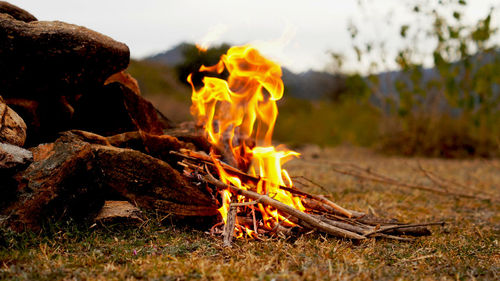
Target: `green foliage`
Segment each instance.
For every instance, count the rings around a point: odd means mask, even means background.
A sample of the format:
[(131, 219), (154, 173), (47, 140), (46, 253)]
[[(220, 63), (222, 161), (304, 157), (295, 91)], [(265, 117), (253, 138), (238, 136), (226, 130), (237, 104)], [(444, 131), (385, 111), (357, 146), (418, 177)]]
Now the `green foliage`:
[(364, 79), (360, 74), (354, 73), (356, 74), (343, 75), (345, 74), (338, 74), (334, 75), (335, 82), (335, 86), (330, 91), (325, 94), (325, 98), (333, 102), (342, 102), (346, 100), (354, 99), (360, 101), (365, 101), (370, 95), (370, 89)]
[(143, 60), (139, 61), (135, 60), (131, 60), (130, 64), (127, 70), (138, 82), (143, 95), (148, 96), (159, 96), (157, 95), (169, 96), (181, 101), (189, 101), (190, 95), (190, 90), (184, 85), (178, 82), (174, 71), (168, 67), (162, 64), (147, 61)]
[[(217, 64), (223, 54), (225, 54), (230, 47), (228, 44), (222, 44), (218, 46), (208, 48), (206, 51), (199, 50), (197, 46), (192, 44), (186, 44), (186, 45), (183, 51), (184, 61), (180, 64), (175, 66), (179, 81), (188, 85), (187, 80), (188, 75), (192, 73), (193, 74), (192, 78), (193, 84), (197, 87), (202, 85), (202, 80), (204, 73), (199, 72), (199, 68), (203, 65), (207, 66), (211, 66)], [(227, 72), (219, 77), (224, 78), (227, 76)]]
[(312, 143), (324, 146), (336, 145), (346, 143), (356, 145), (367, 146), (372, 144), (377, 140), (378, 134), (378, 123), (380, 119), (379, 111), (367, 102), (353, 99), (348, 99), (338, 102), (322, 101), (316, 102), (312, 102), (288, 97), (287, 99), (279, 104), (279, 114), (274, 134), (274, 139), (293, 145), (298, 145)]
[[(500, 156), (499, 140), (500, 134), (498, 128), (500, 105), (500, 50), (490, 42), (498, 30), (491, 25), (493, 7), (486, 16), (473, 24), (466, 24), (463, 20), (465, 11), (462, 7), (467, 5), (465, 1), (448, 0), (439, 2), (436, 6), (420, 6), (416, 0), (412, 10), (415, 17), (421, 19), (415, 23), (432, 22), (429, 28), (415, 24), (401, 24), (398, 35), (405, 44), (397, 53), (395, 60), (401, 74), (392, 81), (389, 87), (394, 93), (386, 92), (384, 98), (376, 97), (383, 102), (382, 107), (386, 113), (381, 130), (383, 137), (381, 147), (386, 151), (397, 152), (409, 155), (414, 154), (433, 156), (447, 156), (451, 157), (476, 155), (485, 156)], [(436, 43), (432, 50), (419, 51), (418, 40), (425, 40)], [(379, 80), (368, 79), (364, 80), (369, 85), (375, 95), (381, 84)], [(429, 55), (433, 57), (434, 69), (423, 68), (423, 58)], [(353, 50), (358, 59), (361, 58), (359, 44), (354, 44)], [(347, 92), (359, 92), (359, 87), (346, 88)], [(355, 29), (358, 34), (358, 28), (349, 26), (348, 31), (352, 34)]]

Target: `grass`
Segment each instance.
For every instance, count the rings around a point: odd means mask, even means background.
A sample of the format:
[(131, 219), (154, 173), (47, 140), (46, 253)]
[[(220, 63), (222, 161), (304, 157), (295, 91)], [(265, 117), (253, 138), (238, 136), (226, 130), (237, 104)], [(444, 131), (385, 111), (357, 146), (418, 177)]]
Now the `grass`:
[(275, 238), (262, 241), (237, 240), (232, 248), (223, 248), (221, 239), (208, 235), (204, 230), (166, 223), (160, 224), (161, 216), (149, 213), (149, 223), (140, 229), (118, 225), (98, 229), (72, 223), (61, 223), (42, 234), (29, 233), (15, 234), (4, 230), (0, 236), (0, 280), (86, 280), (320, 280), (343, 279), (366, 280), (498, 280), (500, 273), (500, 207), (493, 203), (439, 196), (431, 193), (361, 181), (332, 173), (328, 166), (331, 161), (353, 162), (408, 182), (428, 183), (414, 170), (418, 160), (426, 168), (480, 190), (498, 193), (500, 184), (500, 160), (460, 160), (414, 159), (380, 156), (368, 150), (344, 147), (324, 150), (313, 146), (302, 148), (303, 158), (287, 165), (291, 174), (306, 176), (324, 185), (328, 192), (316, 188), (309, 191), (328, 194), (345, 207), (365, 211), (372, 210), (382, 216), (395, 218), (405, 221), (426, 221), (445, 220), (448, 224), (442, 228), (433, 228), (433, 235), (408, 242), (372, 239), (358, 243), (313, 233), (293, 238)]

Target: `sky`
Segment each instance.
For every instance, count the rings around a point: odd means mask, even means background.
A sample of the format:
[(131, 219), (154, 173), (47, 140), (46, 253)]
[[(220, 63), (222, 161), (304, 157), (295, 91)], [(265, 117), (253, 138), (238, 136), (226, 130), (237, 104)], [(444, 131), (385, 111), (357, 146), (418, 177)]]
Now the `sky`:
[[(298, 72), (310, 69), (323, 70), (332, 61), (329, 52), (352, 54), (352, 43), (347, 27), (349, 22), (353, 22), (362, 28), (359, 40), (385, 40), (390, 52), (396, 50), (398, 43), (398, 24), (407, 22), (411, 17), (408, 7), (403, 0), (301, 0), (254, 0), (250, 1), (234, 0), (175, 0), (87, 0), (83, 1), (63, 0), (10, 0), (9, 2), (27, 10), (41, 20), (58, 20), (84, 26), (107, 35), (128, 45), (133, 58), (143, 58), (169, 49), (184, 41), (202, 43), (207, 40), (213, 44), (225, 42), (236, 45), (252, 43), (263, 48), (265, 54), (292, 70)], [(495, 1), (485, 0), (469, 1), (466, 12), (467, 20), (472, 21), (484, 16)], [(346, 67), (353, 70), (363, 71), (367, 66), (350, 59)], [(394, 22), (388, 25), (386, 21), (390, 17)], [(358, 5), (359, 1), (364, 2), (363, 9)], [(494, 16), (494, 24), (498, 26), (498, 19)]]

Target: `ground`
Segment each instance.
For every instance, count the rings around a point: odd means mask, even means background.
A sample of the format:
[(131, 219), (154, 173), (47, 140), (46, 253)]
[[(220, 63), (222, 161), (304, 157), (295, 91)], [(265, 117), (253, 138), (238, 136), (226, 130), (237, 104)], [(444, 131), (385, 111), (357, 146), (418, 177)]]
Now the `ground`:
[(418, 238), (412, 242), (371, 239), (358, 243), (314, 233), (291, 238), (272, 238), (262, 241), (237, 240), (231, 248), (223, 248), (221, 238), (211, 236), (202, 229), (194, 230), (190, 227), (171, 224), (168, 218), (149, 213), (149, 221), (139, 229), (120, 225), (90, 228), (69, 222), (61, 223), (42, 233), (17, 234), (4, 230), (0, 236), (0, 280), (57, 280), (61, 279), (124, 280), (148, 279), (155, 280), (327, 280), (335, 279), (374, 280), (498, 280), (500, 276), (500, 207), (498, 203), (439, 195), (430, 192), (362, 180), (332, 172), (332, 163), (355, 163), (408, 183), (433, 184), (418, 170), (418, 164), (444, 178), (451, 179), (473, 190), (498, 194), (500, 190), (500, 160), (465, 160), (419, 159), (381, 156), (365, 149), (351, 148), (320, 149), (316, 147), (302, 148), (303, 158), (287, 165), (290, 174), (305, 176), (321, 184), (326, 190), (311, 188), (311, 192), (327, 194), (338, 203), (349, 208), (409, 222), (446, 221), (446, 227), (432, 227), (432, 236)]

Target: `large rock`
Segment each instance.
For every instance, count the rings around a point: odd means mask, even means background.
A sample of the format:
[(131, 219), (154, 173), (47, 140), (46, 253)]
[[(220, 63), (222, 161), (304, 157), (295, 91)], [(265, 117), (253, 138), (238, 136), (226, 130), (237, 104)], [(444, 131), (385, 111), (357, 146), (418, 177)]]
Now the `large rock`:
[(22, 22), (7, 14), (0, 14), (0, 91), (5, 97), (26, 98), (40, 100), (50, 95), (55, 96), (76, 96), (85, 91), (101, 86), (109, 76), (124, 69), (128, 66), (130, 57), (129, 50), (127, 46), (104, 35), (80, 26), (57, 21), (50, 22), (44, 21)]
[(6, 104), (0, 96), (0, 142), (10, 143), (19, 146), (23, 146), (26, 139), (26, 125), (22, 118), (13, 110), (9, 107)]
[(16, 6), (4, 1), (0, 1), (0, 13), (3, 13), (8, 14), (17, 20), (18, 20), (26, 22), (37, 21), (37, 18), (28, 12)]

